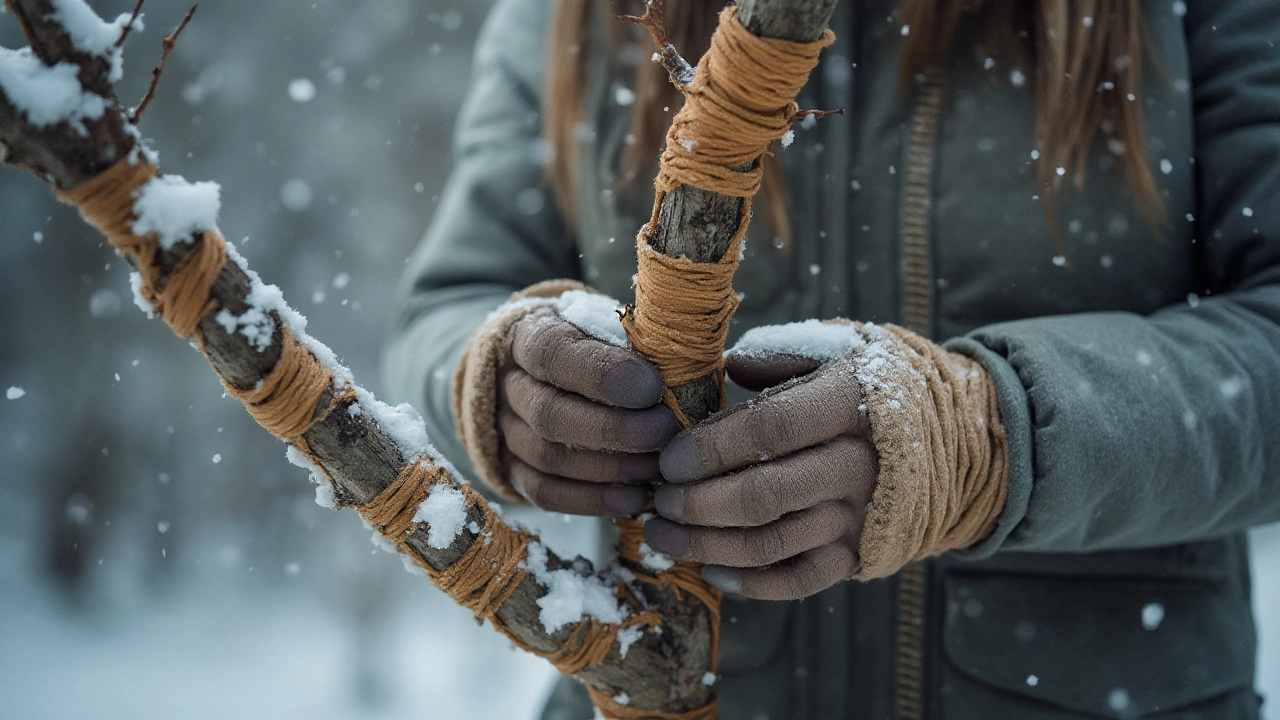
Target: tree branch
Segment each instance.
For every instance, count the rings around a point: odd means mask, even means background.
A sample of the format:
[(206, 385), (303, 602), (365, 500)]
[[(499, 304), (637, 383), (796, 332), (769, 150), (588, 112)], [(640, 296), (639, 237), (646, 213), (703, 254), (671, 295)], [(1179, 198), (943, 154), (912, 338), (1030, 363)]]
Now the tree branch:
[[(135, 125), (140, 121), (147, 108), (153, 100), (161, 77), (171, 53), (176, 45), (176, 41), (187, 26), (198, 8), (199, 4), (194, 4), (190, 9), (172, 34), (165, 37), (162, 43), (162, 54), (158, 64), (152, 69), (152, 78), (147, 91), (139, 105), (130, 112), (128, 120)], [(121, 43), (127, 35), (128, 30), (132, 25), (132, 20), (121, 36)], [(144, 0), (139, 0), (138, 9)]]
[[(141, 149), (136, 128), (119, 102), (109, 78), (110, 56), (95, 56), (77, 49), (65, 29), (57, 24), (51, 0), (4, 0), (4, 5), (18, 21), (35, 54), (49, 68), (65, 62), (76, 66), (83, 89), (102, 98), (107, 108), (101, 117), (44, 125), (33, 123), (0, 84), (0, 138), (4, 163), (31, 171), (61, 190), (76, 187)], [(670, 713), (687, 712), (703, 705), (714, 691), (702, 682), (710, 651), (710, 635), (705, 610), (648, 587), (649, 604), (663, 614), (663, 633), (645, 632), (623, 658), (616, 641), (602, 664), (587, 668), (580, 676), (585, 682), (610, 693), (627, 692), (634, 707)], [(341, 505), (363, 505), (380, 495), (416, 457), (408, 457), (375, 419), (376, 412), (343, 412), (361, 401), (349, 398), (305, 433), (303, 439), (331, 480)], [(215, 308), (199, 324), (210, 366), (234, 388), (254, 388), (275, 366), (280, 357), (282, 333), (276, 318), (272, 345), (260, 352), (243, 333), (228, 330), (213, 317), (220, 308), (239, 316), (249, 309), (250, 276), (235, 263), (226, 263), (209, 292)], [(727, 241), (733, 232), (707, 233), (707, 226), (719, 221), (724, 229), (737, 227), (739, 201), (687, 187), (671, 193), (678, 200), (670, 210), (664, 205), (661, 223), (666, 250), (716, 260), (715, 242)], [(521, 642), (543, 655), (560, 648), (577, 627), (575, 623), (549, 634), (541, 624), (538, 602), (548, 590), (528, 574), (496, 614)], [(807, 40), (819, 36), (836, 0), (743, 0), (741, 18), (754, 18), (759, 28), (785, 28), (775, 35)], [(406, 539), (407, 548), (432, 567), (442, 571), (456, 563), (479, 538), (465, 528), (447, 549), (435, 549), (427, 542), (429, 527), (419, 523)], [(194, 248), (194, 239), (159, 252), (156, 263), (166, 278)], [(580, 558), (568, 561), (549, 553), (549, 568), (566, 568), (591, 573), (590, 563)], [(820, 18), (822, 23), (791, 29), (792, 20)], [(468, 521), (484, 526), (480, 507), (472, 507)], [(321, 399), (318, 407), (328, 407), (332, 393)], [(813, 12), (812, 7), (827, 7), (825, 14)]]
[[(690, 260), (703, 263), (717, 262), (723, 256), (739, 228), (743, 199), (737, 197), (722, 195), (688, 185), (682, 185), (666, 195), (660, 211), (658, 225), (650, 239), (651, 246), (658, 252), (671, 257), (687, 256)], [(800, 42), (811, 42), (822, 37), (838, 0), (742, 0), (737, 11), (738, 20), (751, 32), (762, 37)], [(717, 410), (720, 404), (719, 385), (713, 374), (671, 389), (685, 415), (695, 421), (705, 418)], [(651, 4), (646, 13), (646, 18), (654, 9)]]
[(116, 41), (115, 46), (117, 49), (123, 47), (129, 36), (134, 29), (140, 17), (145, 0), (137, 0), (136, 4), (129, 21), (122, 32), (120, 38)]
[[(61, 189), (71, 189), (94, 177), (138, 149), (135, 131), (109, 83), (102, 86), (109, 110), (100, 118), (84, 122), (84, 134), (66, 121), (45, 127), (32, 123), (0, 87), (0, 140), (5, 150), (4, 163), (28, 170)], [(669, 613), (678, 624), (665, 625), (665, 633), (646, 632), (622, 657), (615, 641), (605, 661), (580, 673), (583, 681), (627, 692), (635, 706), (680, 713), (698, 706), (709, 690), (701, 681), (707, 665), (697, 669), (688, 665), (689, 630), (678, 625), (680, 610)], [(331, 480), (340, 505), (364, 505), (382, 493), (416, 457), (406, 457), (384, 429), (375, 422), (376, 413), (343, 411), (359, 402), (350, 399), (311, 428), (303, 438)], [(216, 307), (199, 322), (211, 368), (235, 388), (253, 388), (271, 372), (282, 354), (280, 320), (274, 317), (273, 342), (261, 352), (241, 332), (229, 331), (214, 319), (218, 308), (240, 316), (251, 307), (247, 297), (253, 286), (248, 274), (235, 263), (227, 263), (216, 278), (210, 294)], [(528, 574), (496, 615), (527, 647), (546, 655), (564, 645), (579, 623), (548, 633), (541, 622), (538, 602), (549, 590)], [(42, 49), (40, 57), (48, 66), (68, 61), (82, 68), (81, 77), (95, 73), (100, 60), (74, 50), (64, 29), (47, 20), (52, 10), (47, 0), (5, 0), (27, 35)], [(467, 528), (443, 551), (428, 545), (429, 526), (419, 524), (406, 539), (406, 545), (430, 566), (441, 572), (456, 563), (479, 538)], [(181, 264), (195, 245), (182, 241), (159, 253), (156, 262), (166, 276)], [(548, 568), (592, 574), (591, 562), (582, 558), (562, 559), (548, 549)], [(471, 509), (467, 520), (483, 528), (486, 519), (478, 508)], [(334, 398), (328, 392), (317, 407), (327, 407)]]
[(663, 20), (664, 0), (648, 0), (645, 13), (641, 16), (621, 15), (620, 19), (640, 26), (648, 32), (658, 50), (655, 54), (655, 60), (662, 63), (674, 85), (680, 89), (692, 82), (695, 75), (695, 68), (685, 60), (667, 37)]

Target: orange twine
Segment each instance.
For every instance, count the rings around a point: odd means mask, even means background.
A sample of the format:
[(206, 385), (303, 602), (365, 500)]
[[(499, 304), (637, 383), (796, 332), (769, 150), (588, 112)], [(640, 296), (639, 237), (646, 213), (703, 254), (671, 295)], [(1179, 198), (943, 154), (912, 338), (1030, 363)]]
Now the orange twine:
[[(635, 615), (620, 624), (604, 624), (592, 619), (579, 622), (557, 649), (547, 652), (531, 646), (511, 629), (497, 613), (518, 588), (528, 572), (520, 566), (526, 558), (530, 536), (504, 524), (484, 498), (469, 485), (459, 485), (425, 455), (405, 467), (396, 479), (376, 497), (358, 508), (361, 515), (381, 534), (393, 542), (426, 572), (435, 585), (481, 620), (487, 620), (521, 649), (547, 659), (564, 675), (577, 676), (586, 668), (604, 663), (622, 628), (639, 624), (657, 627), (661, 618), (654, 611)], [(476, 509), (486, 522), (462, 556), (445, 570), (436, 570), (408, 542), (412, 530), (418, 525), (413, 519), (417, 509), (433, 489), (452, 486), (463, 493), (468, 514)]]
[[(528, 535), (508, 527), (471, 486), (459, 484), (424, 455), (407, 465), (392, 483), (358, 510), (371, 525), (406, 552), (451, 599), (490, 623), (522, 649), (546, 658), (565, 674), (575, 675), (606, 660), (621, 628), (641, 623), (657, 628), (661, 620), (655, 612), (636, 614), (621, 624), (610, 625), (592, 621), (579, 622), (557, 649), (545, 651), (530, 647), (497, 614), (528, 574), (521, 566), (527, 555)], [(184, 338), (196, 333), (204, 347), (197, 325), (217, 305), (209, 294), (228, 257), (223, 239), (213, 228), (197, 235), (190, 252), (167, 273), (161, 266), (158, 238), (133, 233), (136, 192), (158, 175), (153, 165), (124, 161), (71, 190), (57, 193), (60, 199), (78, 207), (85, 218), (102, 232), (115, 249), (133, 261), (143, 279), (140, 291), (176, 333)], [(280, 356), (272, 370), (251, 388), (237, 388), (219, 375), (227, 392), (242, 402), (257, 422), (274, 435), (293, 444), (324, 469), (303, 436), (315, 424), (356, 396), (352, 387), (332, 393), (333, 376), (284, 324), (277, 323), (281, 337)], [(418, 524), (413, 517), (432, 489), (449, 486), (461, 489), (469, 512), (475, 508), (484, 519), (484, 526), (461, 558), (442, 571), (434, 568), (407, 542)], [(324, 396), (332, 391), (331, 399), (321, 407)]]
[[(793, 100), (817, 61), (818, 53), (834, 39), (830, 32), (813, 44), (760, 39), (735, 21), (736, 8), (727, 8), (694, 80), (682, 89), (687, 102), (673, 121), (656, 184), (658, 193), (651, 221), (640, 233), (636, 305), (623, 320), (636, 350), (653, 359), (669, 389), (715, 371), (723, 393), (723, 364), (720, 356), (737, 301), (730, 284), (750, 215), (751, 197), (758, 191), (766, 146), (789, 129), (797, 111)], [(522, 583), (529, 536), (505, 525), (470, 486), (461, 486), (469, 511), (476, 507), (485, 519), (484, 528), (459, 560), (444, 570), (433, 569), (408, 543), (416, 510), (432, 488), (455, 482), (425, 456), (410, 463), (382, 493), (358, 509), (367, 520), (408, 554), (447, 595), (499, 630), (521, 648), (547, 658), (571, 676), (605, 660), (621, 627), (638, 624), (657, 626), (661, 619), (653, 612), (637, 615), (618, 626), (582, 621), (553, 652), (540, 652), (518, 638), (497, 613)], [(228, 257), (223, 239), (213, 227), (195, 235), (192, 250), (171, 270), (162, 269), (157, 238), (132, 232), (136, 191), (158, 175), (155, 166), (125, 159), (80, 186), (56, 193), (58, 198), (79, 208), (83, 216), (100, 230), (117, 251), (133, 259), (143, 280), (140, 292), (180, 337), (190, 337), (216, 304), (210, 292)], [(266, 429), (313, 456), (302, 435), (350, 396), (351, 389), (335, 394), (324, 409), (316, 410), (332, 383), (332, 374), (281, 324), (281, 355), (274, 369), (252, 389), (226, 387)], [(715, 264), (663, 257), (647, 245), (666, 193), (683, 183), (744, 199), (742, 215), (728, 252)], [(684, 563), (654, 576), (638, 574), (639, 580), (691, 594), (708, 607), (714, 670), (719, 648), (719, 593), (702, 582), (697, 565)], [(621, 720), (712, 720), (716, 715), (716, 700), (687, 713), (655, 712), (622, 705), (589, 686), (593, 701), (607, 716)], [(622, 557), (638, 567), (644, 527), (634, 519), (618, 521)], [(685, 426), (689, 424), (668, 388), (665, 398)]]
[[(621, 318), (633, 347), (657, 367), (665, 382), (664, 399), (683, 428), (692, 424), (670, 390), (714, 373), (723, 407), (725, 390), (723, 350), (732, 317), (740, 303), (731, 285), (750, 218), (752, 197), (759, 191), (767, 147), (790, 129), (797, 115), (795, 100), (823, 50), (835, 40), (830, 29), (816, 42), (804, 43), (760, 38), (737, 22), (735, 6), (722, 11), (710, 48), (699, 62), (694, 80), (680, 88), (686, 100), (669, 130), (655, 185), (657, 192), (651, 218), (637, 236), (638, 271), (635, 282), (636, 303)], [(650, 246), (666, 194), (683, 184), (723, 195), (743, 198), (740, 220), (726, 252), (718, 261), (703, 263), (659, 253)], [(672, 569), (652, 575), (636, 575), (643, 582), (667, 586), (678, 595), (687, 592), (708, 608), (712, 634), (711, 665), (714, 671), (719, 657), (721, 593), (704, 583), (697, 563), (677, 563)], [(604, 693), (588, 687), (594, 704), (608, 717), (620, 720), (710, 720), (716, 717), (716, 699), (688, 713), (661, 713), (622, 706)], [(619, 518), (615, 522), (620, 538), (620, 555), (634, 568), (640, 567), (643, 526), (639, 519)]]
[[(694, 80), (681, 88), (686, 100), (670, 128), (655, 185), (657, 193), (651, 218), (637, 236), (638, 264), (635, 305), (624, 314), (623, 323), (636, 350), (655, 364), (669, 389), (715, 373), (724, 400), (723, 350), (731, 318), (740, 303), (731, 285), (750, 218), (752, 197), (758, 192), (763, 172), (762, 161), (770, 143), (782, 137), (796, 119), (795, 99), (817, 62), (822, 49), (835, 41), (830, 29), (817, 41), (806, 43), (760, 38), (737, 22), (735, 6), (722, 11), (710, 48), (699, 62)], [(727, 250), (717, 262), (699, 263), (685, 257), (671, 258), (649, 246), (666, 194), (680, 185), (689, 185), (715, 193), (743, 198), (741, 217)], [(691, 424), (668, 389), (665, 399), (683, 426)]]
[(59, 200), (77, 207), (84, 218), (101, 232), (118, 252), (133, 258), (142, 279), (140, 293), (179, 337), (189, 337), (207, 312), (216, 304), (210, 297), (210, 291), (227, 258), (224, 240), (214, 228), (208, 228), (194, 238), (194, 246), (177, 266), (167, 273), (158, 265), (159, 246), (155, 236), (138, 236), (133, 232), (135, 195), (144, 185), (157, 177), (156, 167), (144, 161), (132, 162), (126, 158), (93, 178), (69, 190), (54, 190)]

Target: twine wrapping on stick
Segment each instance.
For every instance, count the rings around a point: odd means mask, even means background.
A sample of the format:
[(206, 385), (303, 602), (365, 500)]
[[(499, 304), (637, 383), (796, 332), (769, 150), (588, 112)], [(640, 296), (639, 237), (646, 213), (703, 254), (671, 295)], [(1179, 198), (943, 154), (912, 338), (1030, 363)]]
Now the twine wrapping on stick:
[(681, 88), (686, 103), (676, 115), (668, 134), (655, 185), (660, 195), (686, 184), (723, 195), (752, 199), (759, 191), (763, 172), (760, 162), (770, 144), (788, 132), (799, 113), (794, 101), (818, 62), (821, 51), (835, 41), (835, 35), (828, 29), (818, 41), (805, 43), (763, 38), (748, 31), (736, 18), (736, 5), (723, 10), (709, 49), (699, 62), (694, 80)]
[(150, 163), (125, 159), (93, 178), (69, 190), (54, 192), (58, 199), (79, 209), (83, 217), (100, 231), (118, 252), (133, 257), (142, 281), (140, 293), (178, 336), (185, 338), (191, 336), (206, 313), (215, 307), (209, 291), (227, 259), (224, 240), (214, 228), (206, 229), (196, 237), (194, 247), (175, 268), (166, 273), (157, 264), (159, 245), (155, 236), (140, 236), (134, 233), (134, 200), (138, 191), (157, 176), (157, 169)]
[[(787, 132), (797, 117), (796, 97), (825, 47), (834, 42), (834, 34), (828, 29), (820, 40), (808, 43), (762, 38), (745, 29), (736, 17), (737, 7), (725, 8), (708, 51), (699, 62), (694, 80), (681, 88), (686, 102), (672, 121), (655, 184), (657, 193), (651, 218), (638, 234), (638, 270), (636, 278), (636, 301), (622, 319), (634, 349), (654, 363), (668, 387), (665, 398), (683, 428), (691, 424), (669, 390), (715, 372), (724, 401), (723, 352), (731, 318), (740, 303), (731, 285), (750, 218), (752, 197), (759, 191), (768, 146)], [(655, 251), (650, 244), (666, 194), (681, 184), (744, 199), (738, 225), (724, 255), (717, 262), (699, 263), (684, 257), (672, 258)]]
[(317, 415), (316, 410), (324, 395), (333, 385), (333, 372), (319, 363), (311, 352), (301, 346), (286, 325), (279, 325), (282, 335), (281, 356), (273, 370), (256, 386), (247, 390), (237, 389), (223, 378), (223, 384), (228, 393), (242, 402), (258, 423), (278, 438), (291, 442), (300, 441), (304, 433), (321, 420), (340, 403), (355, 396), (350, 388), (334, 396), (322, 412)]
[[(749, 33), (736, 19), (734, 7), (721, 14), (719, 27), (693, 81), (681, 88), (687, 99), (669, 133), (656, 186), (658, 192), (651, 221), (640, 231), (636, 303), (622, 319), (634, 348), (654, 361), (666, 383), (665, 399), (685, 427), (689, 423), (669, 390), (715, 372), (724, 401), (722, 349), (738, 302), (731, 285), (768, 145), (788, 131), (797, 114), (794, 98), (816, 64), (819, 52), (834, 40), (830, 31), (813, 44), (764, 39)], [(506, 526), (471, 487), (457, 482), (425, 456), (411, 461), (383, 492), (359, 508), (362, 515), (417, 563), (449, 597), (491, 623), (519, 647), (547, 658), (564, 674), (575, 675), (606, 660), (622, 628), (637, 625), (660, 627), (661, 617), (654, 611), (637, 613), (619, 625), (583, 620), (553, 652), (539, 651), (524, 643), (501, 618), (500, 610), (522, 584), (530, 536)], [(199, 324), (218, 305), (211, 292), (228, 259), (225, 242), (214, 227), (192, 235), (192, 247), (174, 267), (164, 268), (157, 236), (134, 233), (134, 198), (158, 173), (148, 162), (124, 159), (96, 177), (56, 196), (77, 207), (138, 270), (142, 280), (139, 292), (180, 338), (195, 335), (202, 351), (206, 346)], [(253, 388), (239, 388), (222, 379), (230, 394), (242, 401), (260, 425), (317, 460), (303, 437), (311, 427), (354, 397), (353, 388), (333, 389), (333, 374), (276, 318), (282, 348), (274, 368)], [(713, 264), (665, 257), (648, 246), (666, 193), (684, 184), (744, 199), (740, 221), (725, 256)], [(434, 569), (408, 542), (417, 527), (416, 510), (435, 488), (460, 488), (469, 512), (475, 509), (484, 519), (484, 526), (460, 559), (443, 570)], [(712, 641), (710, 665), (714, 671), (719, 647), (719, 592), (703, 583), (697, 565), (678, 563), (673, 569), (652, 575), (636, 572), (639, 581), (666, 588), (679, 597), (687, 593), (707, 607)], [(619, 720), (714, 720), (716, 700), (688, 712), (674, 713), (625, 706), (590, 685), (592, 699), (605, 716)], [(639, 568), (643, 528), (635, 519), (619, 521), (622, 559)], [(620, 598), (634, 602), (625, 586), (619, 585)]]
[[(459, 485), (425, 455), (406, 467), (396, 479), (376, 497), (358, 508), (361, 515), (382, 535), (399, 546), (401, 550), (425, 571), (435, 585), (480, 620), (486, 620), (522, 650), (546, 658), (563, 674), (574, 677), (587, 668), (604, 662), (622, 628), (639, 624), (657, 627), (661, 618), (654, 612), (638, 613), (620, 624), (607, 624), (594, 620), (581, 620), (556, 651), (545, 652), (531, 646), (516, 634), (498, 615), (498, 611), (517, 589), (527, 573), (523, 566), (531, 537), (507, 526), (470, 485)], [(486, 522), (463, 556), (444, 570), (438, 570), (425, 561), (407, 541), (411, 531), (418, 523), (413, 519), (417, 509), (433, 490), (444, 487), (460, 489), (468, 512), (477, 507)]]
[[(668, 133), (655, 185), (657, 191), (651, 218), (637, 236), (638, 271), (635, 281), (636, 302), (624, 312), (622, 321), (633, 348), (655, 365), (664, 380), (664, 400), (683, 429), (692, 424), (671, 390), (714, 373), (722, 408), (725, 397), (723, 349), (739, 299), (731, 287), (751, 215), (751, 202), (760, 187), (767, 148), (789, 130), (799, 114), (794, 100), (817, 64), (821, 51), (836, 39), (829, 28), (818, 41), (803, 43), (758, 37), (736, 20), (737, 7), (728, 7), (720, 15), (718, 27), (692, 81), (679, 87), (686, 100)], [(660, 253), (650, 245), (666, 194), (684, 184), (719, 194), (743, 198), (741, 214), (728, 248), (718, 261), (704, 263)], [(678, 563), (671, 569), (651, 576), (637, 572), (637, 580), (667, 587), (678, 596), (687, 592), (708, 608), (712, 641), (711, 666), (718, 665), (721, 592), (705, 584), (698, 564)], [(624, 706), (589, 685), (592, 701), (606, 717), (622, 720), (713, 720), (717, 713), (717, 699), (688, 713), (662, 713)], [(640, 567), (643, 524), (635, 518), (618, 518), (619, 553), (634, 568)]]
[[(212, 288), (228, 257), (224, 239), (215, 228), (206, 228), (194, 235), (192, 248), (168, 273), (161, 267), (159, 242), (155, 235), (139, 235), (134, 231), (136, 215), (135, 199), (144, 186), (157, 177), (157, 169), (146, 161), (125, 159), (93, 178), (69, 190), (56, 192), (59, 199), (78, 208), (83, 216), (102, 233), (117, 251), (133, 261), (142, 280), (139, 292), (178, 336), (185, 338), (195, 334), (203, 352), (205, 343), (198, 323), (218, 305), (211, 295)], [(229, 394), (241, 401), (259, 424), (280, 439), (296, 444), (308, 456), (313, 455), (301, 437), (338, 405), (354, 396), (350, 388), (334, 394), (325, 408), (318, 408), (326, 393), (332, 390), (333, 374), (299, 343), (287, 326), (277, 323), (281, 333), (280, 357), (269, 374), (253, 388), (238, 388), (219, 374), (219, 378)]]
[[(357, 509), (370, 525), (398, 546), (449, 597), (495, 627), (520, 648), (549, 660), (564, 674), (573, 676), (605, 661), (622, 628), (635, 625), (660, 626), (661, 617), (653, 611), (634, 614), (619, 625), (584, 619), (571, 631), (557, 649), (547, 652), (529, 646), (497, 615), (528, 573), (524, 568), (530, 536), (506, 525), (471, 486), (459, 483), (425, 455), (410, 462), (380, 494)], [(158, 238), (153, 235), (141, 236), (134, 232), (136, 198), (141, 188), (158, 176), (154, 165), (123, 160), (98, 176), (70, 190), (57, 193), (60, 200), (78, 207), (85, 218), (101, 231), (115, 249), (134, 263), (143, 280), (139, 291), (180, 337), (196, 336), (202, 351), (206, 346), (198, 324), (217, 304), (210, 293), (228, 258), (223, 238), (212, 227), (194, 235), (194, 244), (182, 260), (167, 272), (162, 267)], [(237, 388), (219, 374), (226, 391), (241, 402), (262, 427), (302, 451), (324, 470), (303, 435), (337, 408), (355, 400), (355, 388), (333, 389), (333, 374), (276, 318), (281, 353), (273, 368), (251, 388)], [(477, 508), (485, 523), (463, 556), (444, 570), (436, 570), (407, 542), (412, 532), (422, 524), (414, 519), (417, 509), (435, 488), (458, 488), (469, 511)], [(622, 585), (618, 592), (624, 599), (634, 600)]]

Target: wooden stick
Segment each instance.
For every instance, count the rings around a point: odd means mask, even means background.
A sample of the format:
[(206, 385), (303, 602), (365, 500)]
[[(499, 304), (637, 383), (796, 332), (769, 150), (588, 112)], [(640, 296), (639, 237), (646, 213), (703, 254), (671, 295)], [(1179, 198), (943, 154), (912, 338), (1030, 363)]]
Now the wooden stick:
[[(686, 256), (693, 261), (705, 263), (716, 262), (723, 256), (739, 227), (743, 202), (741, 198), (718, 194), (687, 185), (677, 188), (666, 195), (650, 245), (658, 252), (671, 257)], [(739, 3), (738, 20), (751, 32), (762, 37), (800, 42), (811, 42), (820, 38), (826, 29), (838, 0), (744, 0)], [(671, 390), (684, 414), (696, 423), (718, 410), (720, 402), (718, 381), (712, 374)]]
[[(36, 56), (47, 64), (67, 62), (79, 65), (82, 86), (107, 100), (107, 111), (100, 118), (83, 121), (83, 132), (66, 122), (42, 127), (27, 121), (22, 110), (0, 92), (0, 145), (4, 149), (3, 163), (29, 170), (60, 189), (69, 189), (87, 181), (137, 150), (137, 135), (109, 80), (110, 60), (76, 50), (66, 29), (58, 25), (50, 0), (4, 0), (4, 6), (16, 17)], [(689, 656), (707, 656), (710, 638), (700, 609), (686, 602), (669, 606), (654, 602), (665, 618), (662, 635), (647, 631), (622, 659), (615, 646), (603, 664), (586, 669), (580, 677), (593, 686), (627, 691), (633, 706), (665, 712), (685, 712), (705, 704), (713, 691), (702, 682), (702, 669), (688, 662)], [(395, 442), (373, 421), (374, 413), (333, 412), (315, 425), (303, 438), (333, 480), (339, 502), (363, 504), (382, 493), (413, 458), (404, 457)], [(708, 222), (736, 228), (741, 201), (682, 187), (669, 195), (660, 223), (666, 251), (715, 260), (724, 252), (701, 240)], [(279, 331), (270, 347), (260, 352), (243, 334), (228, 330), (214, 320), (215, 310), (200, 321), (207, 359), (216, 372), (236, 387), (253, 387), (273, 369), (281, 354)], [(744, 0), (739, 15), (750, 30), (768, 36), (804, 40), (819, 36), (836, 0)], [(548, 591), (529, 576), (497, 613), (522, 642), (545, 654), (559, 648), (578, 625), (569, 625), (550, 635), (542, 626), (537, 601)], [(250, 276), (234, 262), (226, 264), (210, 291), (217, 308), (242, 315), (249, 307)], [(465, 529), (448, 549), (433, 549), (427, 542), (427, 528), (421, 527), (407, 538), (411, 549), (438, 571), (452, 566), (478, 538)], [(193, 245), (179, 242), (159, 254), (159, 266), (167, 274), (180, 264)], [(586, 560), (566, 561), (549, 552), (551, 567), (589, 566)], [(795, 26), (808, 17), (816, 31), (804, 35)], [(467, 520), (485, 524), (475, 509)], [(713, 240), (726, 242), (733, 233), (727, 232)], [(332, 398), (325, 396), (319, 402), (326, 407)]]

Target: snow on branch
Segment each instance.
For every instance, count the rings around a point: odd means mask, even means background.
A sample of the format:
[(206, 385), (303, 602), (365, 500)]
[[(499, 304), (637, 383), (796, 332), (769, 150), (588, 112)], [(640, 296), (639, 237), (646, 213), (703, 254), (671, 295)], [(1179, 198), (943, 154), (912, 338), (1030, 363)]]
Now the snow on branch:
[[(421, 419), (410, 406), (390, 407), (359, 386), (333, 352), (306, 333), (306, 318), (286, 304), (279, 289), (262, 281), (227, 242), (225, 259), (209, 281), (208, 304), (193, 330), (210, 365), (229, 388), (259, 388), (281, 361), (286, 336), (292, 336), (333, 375), (332, 387), (325, 387), (316, 407), (326, 409), (292, 446), (288, 457), (330, 488), (318, 497), (336, 507), (370, 505), (412, 465), (425, 456), (435, 469), (430, 493), (414, 508), (411, 527), (398, 548), (438, 574), (446, 572), (475, 546), (487, 544), (486, 523), (500, 521), (484, 503), (463, 501), (464, 482), (452, 465), (431, 447)], [(123, 72), (120, 50), (132, 31), (142, 30), (140, 6), (111, 22), (102, 21), (83, 0), (4, 0), (4, 6), (20, 24), (30, 48), (0, 51), (0, 143), (4, 164), (32, 171), (66, 196), (115, 167), (158, 165), (158, 155), (146, 148), (134, 122), (155, 92), (155, 83), (179, 33), (168, 36), (146, 100), (132, 113), (120, 104), (113, 84)], [(621, 568), (596, 573), (585, 559), (562, 560), (534, 538), (519, 563), (526, 572), (493, 616), (517, 642), (539, 654), (554, 656), (582, 639), (579, 630), (603, 624), (616, 625), (655, 608), (628, 582), (635, 577)], [(662, 634), (631, 624), (609, 644), (607, 655), (577, 674), (582, 680), (612, 695), (625, 693), (635, 706), (680, 713), (704, 701), (708, 689), (696, 681), (687, 682), (690, 648), (706, 653), (705, 641), (689, 637), (700, 629), (678, 607), (661, 612), (672, 620)], [(153, 238), (146, 252), (122, 251), (139, 272), (135, 287), (162, 287), (217, 234), (218, 188), (214, 183), (190, 183), (177, 177), (160, 175), (136, 186), (124, 232)], [(151, 298), (140, 297), (139, 307), (160, 311)]]

